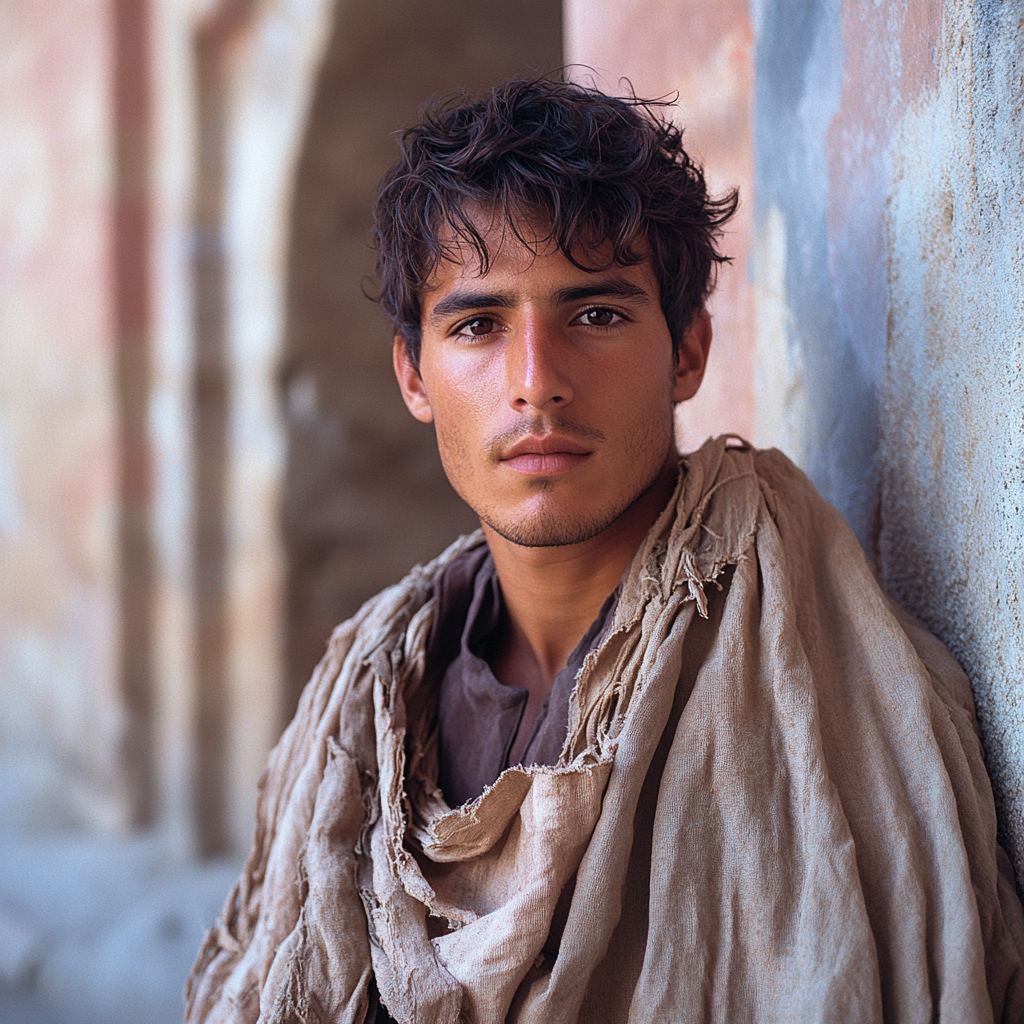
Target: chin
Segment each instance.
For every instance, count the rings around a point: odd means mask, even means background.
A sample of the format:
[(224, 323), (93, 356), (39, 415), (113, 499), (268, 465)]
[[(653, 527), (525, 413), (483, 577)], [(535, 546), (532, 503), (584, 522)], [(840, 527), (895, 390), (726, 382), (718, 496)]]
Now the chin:
[(477, 514), (483, 523), (507, 541), (523, 547), (550, 547), (567, 546), (587, 542), (605, 531), (633, 503), (584, 511), (549, 508), (530, 511), (518, 516), (496, 515), (490, 510), (477, 510)]

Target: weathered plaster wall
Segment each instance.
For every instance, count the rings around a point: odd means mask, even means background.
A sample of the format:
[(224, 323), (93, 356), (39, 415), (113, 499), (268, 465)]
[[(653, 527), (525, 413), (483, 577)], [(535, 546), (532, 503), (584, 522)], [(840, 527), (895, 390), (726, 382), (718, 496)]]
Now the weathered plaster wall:
[[(277, 387), (292, 176), (332, 6), (331, 0), (142, 3), (76, 0), (60, 7), (18, 2), (0, 5), (0, 789), (2, 826), (159, 826), (168, 848), (180, 853), (249, 843), (257, 775), (281, 726), (282, 568), (279, 521), (284, 452)], [(220, 671), (211, 707), (197, 639), (209, 621), (208, 564), (198, 557), (197, 411), (205, 324), (194, 301), (204, 289), (219, 302), (219, 357), (223, 487), (212, 513), (223, 540), (217, 614), (223, 622)], [(201, 43), (208, 25), (224, 37), (215, 88), (200, 89)], [(212, 240), (218, 250), (220, 277), (214, 290), (196, 271)], [(145, 101), (123, 95), (127, 64)], [(212, 156), (219, 164), (215, 189), (199, 165)], [(136, 550), (124, 543), (125, 520), (134, 523)], [(212, 92), (215, 118), (199, 109)], [(199, 215), (216, 213), (212, 232)]]
[(101, 0), (80, 0), (62, 5), (57, 18), (48, 4), (11, 0), (0, 5), (0, 708), (0, 826), (123, 825), (126, 815), (118, 769), (123, 720), (117, 695), (118, 630), (116, 552), (117, 434), (111, 282), (112, 141), (109, 106), (110, 4)]
[(566, 62), (584, 66), (571, 71), (576, 80), (593, 83), (612, 93), (628, 92), (627, 78), (639, 96), (650, 98), (678, 96), (678, 110), (673, 116), (685, 127), (688, 150), (702, 162), (713, 193), (739, 186), (741, 205), (723, 240), (722, 249), (735, 261), (722, 269), (716, 293), (710, 303), (715, 335), (707, 376), (697, 397), (677, 409), (677, 433), (681, 449), (695, 449), (707, 436), (729, 431), (749, 436), (755, 427), (754, 363), (754, 299), (748, 264), (753, 242), (754, 209), (753, 118), (753, 28), (747, 0), (722, 0), (712, 4), (696, 0), (565, 0)]
[(195, 692), (192, 530), (193, 519), (191, 387), (194, 355), (190, 266), (196, 138), (192, 52), (193, 4), (190, 0), (167, 0), (152, 9), (153, 98), (152, 185), (153, 307), (149, 426), (153, 469), (153, 501), (152, 534), (154, 566), (152, 665), (156, 726), (154, 755), (156, 816), (165, 845), (181, 854), (190, 853), (197, 843), (193, 809)]
[(152, 285), (150, 439), (152, 449), (153, 621), (152, 665), (155, 798), (154, 821), (166, 846), (180, 854), (248, 848), (258, 778), (282, 718), (283, 561), (279, 527), (284, 444), (277, 378), (283, 333), (284, 283), (294, 169), (332, 8), (331, 0), (273, 0), (242, 3), (177, 0), (152, 4)]
[(943, 8), (936, 79), (897, 120), (892, 136), (886, 231), (890, 329), (881, 417), (879, 566), (891, 592), (942, 637), (973, 679), (988, 758), (1003, 813), (1004, 838), (1014, 855), (1020, 881), (1024, 877), (1024, 408), (1024, 3), (947, 1)]
[(973, 1), (755, 0), (757, 87), (756, 150), (758, 214), (755, 278), (758, 301), (757, 440), (787, 449), (847, 517), (872, 555), (889, 590), (942, 638), (967, 669), (974, 684), (1006, 841), (1020, 872), (1024, 865), (1024, 706), (1020, 690), (1024, 657), (1019, 598), (1024, 549), (1024, 395), (1021, 371), (1024, 340), (1022, 236), (1022, 3)]

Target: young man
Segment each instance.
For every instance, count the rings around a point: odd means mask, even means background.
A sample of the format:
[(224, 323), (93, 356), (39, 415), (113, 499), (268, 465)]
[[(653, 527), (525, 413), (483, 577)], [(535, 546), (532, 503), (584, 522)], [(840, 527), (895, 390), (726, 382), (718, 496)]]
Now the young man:
[(566, 83), (510, 82), (479, 103), (437, 110), (403, 135), (401, 160), (383, 179), (375, 206), (383, 305), (395, 324), (394, 367), (409, 411), (435, 427), (445, 469), (455, 489), (479, 515), (482, 529), (377, 597), (338, 630), (267, 770), (251, 859), (202, 950), (189, 987), (189, 1021), (611, 1022), (1024, 1021), (1024, 923), (1008, 861), (996, 843), (994, 810), (966, 678), (941, 646), (884, 597), (847, 525), (783, 456), (719, 438), (679, 461), (673, 442), (673, 405), (698, 391), (712, 338), (704, 303), (712, 287), (717, 237), (736, 200), (712, 201), (676, 130), (651, 108)]

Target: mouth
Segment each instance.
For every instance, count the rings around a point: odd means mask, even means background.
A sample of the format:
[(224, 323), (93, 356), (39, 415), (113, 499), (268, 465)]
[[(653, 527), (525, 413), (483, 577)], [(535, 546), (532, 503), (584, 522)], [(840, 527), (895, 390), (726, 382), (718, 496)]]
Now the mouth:
[(543, 436), (528, 436), (510, 447), (500, 456), (501, 464), (516, 472), (532, 476), (550, 476), (565, 473), (587, 461), (593, 455), (593, 450), (579, 443), (558, 435), (552, 434)]

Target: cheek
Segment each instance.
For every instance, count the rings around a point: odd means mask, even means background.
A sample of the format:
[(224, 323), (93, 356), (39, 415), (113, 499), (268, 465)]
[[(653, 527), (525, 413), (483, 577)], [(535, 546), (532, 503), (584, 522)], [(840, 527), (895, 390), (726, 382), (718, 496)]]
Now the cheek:
[(435, 415), (434, 424), (437, 446), (443, 470), (448, 482), (457, 495), (472, 508), (475, 507), (474, 498), (475, 487), (473, 483), (474, 467), (470, 451), (470, 445), (462, 433), (443, 417)]
[(482, 372), (478, 362), (463, 359), (454, 361), (454, 365), (427, 365), (422, 368), (424, 384), (429, 396), (439, 443), (455, 450), (466, 450), (482, 444), (487, 435), (499, 404), (492, 375)]
[(450, 464), (461, 464), (465, 462), (468, 449), (465, 438), (456, 426), (443, 416), (435, 415), (434, 426), (439, 452), (446, 471), (450, 471)]
[(672, 416), (675, 379), (673, 367), (665, 360), (653, 358), (640, 360), (623, 361), (606, 369), (595, 391), (611, 416), (616, 416), (622, 422), (638, 423), (645, 420), (653, 426), (660, 423), (663, 418)]
[(616, 383), (610, 383), (605, 399), (608, 415), (614, 419), (609, 425), (618, 432), (622, 440), (625, 454), (636, 472), (642, 475), (649, 473), (655, 463), (660, 464), (674, 447), (674, 408), (673, 401), (674, 375), (661, 361), (652, 361), (645, 367), (646, 375), (621, 375)]
[(469, 480), (474, 472), (474, 453), (483, 452), (486, 436), (486, 426), (472, 394), (466, 394), (464, 389), (439, 389), (438, 398), (432, 398), (435, 434), (443, 467), (453, 486), (464, 497), (460, 484)]

